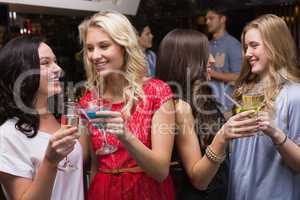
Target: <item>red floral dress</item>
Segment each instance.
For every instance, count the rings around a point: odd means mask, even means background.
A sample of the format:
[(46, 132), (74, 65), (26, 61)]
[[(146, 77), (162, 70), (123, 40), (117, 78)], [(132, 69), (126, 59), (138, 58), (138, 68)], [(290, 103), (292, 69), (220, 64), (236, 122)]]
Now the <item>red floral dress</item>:
[[(174, 195), (173, 184), (170, 176), (162, 182), (158, 182), (143, 172), (133, 173), (122, 173), (117, 175), (99, 172), (98, 172), (93, 179), (88, 192), (88, 199), (91, 200), (171, 200), (175, 199)], [(149, 148), (151, 148), (151, 123), (152, 117), (156, 110), (158, 110), (162, 104), (173, 97), (171, 90), (167, 84), (157, 79), (149, 79), (144, 84), (143, 88), (146, 100), (138, 100), (132, 110), (132, 113), (130, 118), (126, 124), (131, 132), (133, 134)], [(136, 162), (117, 138), (113, 135), (107, 134), (108, 143), (117, 146), (118, 150), (111, 154), (97, 157), (99, 164), (99, 169), (105, 169), (130, 168), (138, 166)], [(102, 134), (91, 126), (92, 132), (92, 143), (94, 151), (100, 147), (103, 141)], [(91, 93), (87, 92), (79, 103), (84, 107), (89, 99), (91, 99)], [(112, 111), (120, 111), (123, 107), (123, 103), (117, 103), (112, 105)]]

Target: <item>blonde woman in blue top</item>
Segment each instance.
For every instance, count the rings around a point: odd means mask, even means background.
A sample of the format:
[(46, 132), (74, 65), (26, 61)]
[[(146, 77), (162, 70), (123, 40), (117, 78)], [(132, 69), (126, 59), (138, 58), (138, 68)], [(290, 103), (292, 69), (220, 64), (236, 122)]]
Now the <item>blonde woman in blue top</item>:
[[(296, 200), (300, 199), (300, 192), (299, 188), (300, 182), (300, 122), (299, 124), (300, 116), (300, 70), (297, 66), (297, 59), (294, 42), (286, 24), (280, 17), (269, 14), (260, 17), (250, 22), (244, 29), (241, 37), (244, 55), (242, 71), (237, 81), (236, 89), (234, 94), (237, 101), (241, 101), (242, 95), (249, 92), (258, 91), (264, 94), (265, 103), (263, 108), (254, 122), (253, 119), (246, 117), (241, 119), (241, 114), (234, 116), (224, 125), (222, 130), (227, 141), (232, 141), (232, 149), (230, 157), (230, 167), (228, 200)], [(251, 137), (240, 139), (234, 139), (248, 132), (257, 130), (257, 134)]]

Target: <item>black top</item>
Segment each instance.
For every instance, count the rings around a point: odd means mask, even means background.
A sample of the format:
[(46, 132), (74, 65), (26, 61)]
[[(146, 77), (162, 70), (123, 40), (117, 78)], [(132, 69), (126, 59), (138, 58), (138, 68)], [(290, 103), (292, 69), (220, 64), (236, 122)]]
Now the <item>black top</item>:
[[(174, 183), (176, 195), (176, 200), (226, 200), (227, 193), (228, 177), (229, 170), (228, 166), (229, 166), (227, 159), (221, 164), (219, 169), (217, 173), (209, 185), (207, 190), (201, 191), (195, 188), (191, 183), (188, 176), (185, 171), (182, 164), (181, 165), (181, 160), (175, 146), (172, 153), (172, 162), (176, 161), (180, 164), (171, 166), (170, 172)], [(218, 115), (219, 120), (220, 118), (221, 125), (225, 123), (225, 119), (223, 115), (217, 107)], [(210, 136), (208, 141), (205, 142), (208, 144), (210, 144), (214, 136)], [(201, 151), (203, 156), (205, 153), (205, 147), (201, 146)], [(198, 137), (199, 143), (201, 143), (199, 138), (199, 134)]]
[[(195, 188), (191, 183), (183, 167), (180, 162), (178, 165), (171, 166), (170, 172), (174, 183), (176, 195), (176, 200), (226, 200), (227, 191), (228, 169), (228, 164), (225, 160), (221, 165), (217, 173), (209, 185), (207, 190), (201, 191)], [(172, 156), (172, 161), (177, 161), (181, 161), (180, 160), (175, 147)], [(205, 150), (202, 150), (202, 155), (204, 155)]]

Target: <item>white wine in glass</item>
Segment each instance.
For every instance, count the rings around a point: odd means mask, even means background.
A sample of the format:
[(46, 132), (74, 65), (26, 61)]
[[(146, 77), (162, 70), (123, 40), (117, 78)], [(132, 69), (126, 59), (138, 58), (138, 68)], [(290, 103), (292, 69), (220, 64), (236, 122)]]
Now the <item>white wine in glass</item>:
[[(238, 107), (237, 113), (252, 110), (256, 111), (255, 112), (252, 116), (253, 117), (257, 117), (258, 115), (258, 113), (264, 105), (264, 103), (265, 99), (263, 94), (261, 93), (250, 93), (242, 96), (242, 105), (239, 109)], [(260, 131), (258, 134), (259, 136), (263, 135)]]
[[(78, 109), (77, 103), (73, 102), (66, 102), (63, 104), (63, 108), (61, 118), (61, 127), (68, 126), (72, 126), (77, 127), (79, 122), (79, 118)], [(59, 166), (58, 167), (59, 170), (65, 171), (67, 172), (76, 170), (77, 168), (68, 158), (66, 155), (63, 165)]]
[(263, 107), (264, 101), (265, 99), (263, 94), (261, 93), (250, 93), (242, 96), (242, 107), (243, 111), (251, 110), (255, 110), (256, 112), (261, 111), (259, 110)]

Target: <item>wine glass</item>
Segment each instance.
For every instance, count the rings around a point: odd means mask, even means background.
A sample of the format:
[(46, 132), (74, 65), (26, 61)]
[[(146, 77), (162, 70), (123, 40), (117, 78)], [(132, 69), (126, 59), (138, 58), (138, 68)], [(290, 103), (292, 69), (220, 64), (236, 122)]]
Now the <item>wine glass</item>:
[(251, 110), (255, 110), (257, 114), (263, 106), (264, 102), (264, 94), (257, 92), (252, 92), (250, 93), (244, 94), (242, 97), (242, 107), (240, 112), (245, 111)]
[[(256, 92), (253, 92), (249, 93), (242, 95), (242, 108), (241, 106), (239, 112), (242, 112), (250, 110), (254, 110), (256, 112), (251, 116), (254, 117), (258, 117), (258, 113), (264, 105), (265, 98), (263, 93)], [(260, 131), (258, 134), (259, 136), (263, 135)]]
[[(98, 125), (99, 130), (102, 132), (104, 140), (104, 142), (101, 148), (96, 150), (96, 155), (105, 155), (113, 153), (117, 150), (117, 147), (108, 143), (107, 136), (106, 127), (106, 123), (104, 122), (99, 122)], [(110, 111), (112, 106), (111, 101), (101, 101), (99, 106), (99, 110), (97, 111)], [(112, 117), (108, 114), (105, 114), (105, 112), (100, 115), (97, 115), (97, 118), (101, 118), (103, 119)]]
[[(69, 126), (78, 126), (79, 119), (78, 108), (77, 103), (73, 102), (65, 102), (63, 105), (61, 120), (61, 127), (63, 128)], [(70, 172), (68, 171), (73, 171), (77, 169), (77, 168), (68, 158), (68, 156), (66, 156), (64, 160), (64, 161), (63, 165), (59, 165), (58, 168), (60, 170)]]
[[(109, 114), (102, 113), (101, 115), (97, 114), (96, 115), (97, 111), (110, 111), (112, 104), (111, 106), (111, 101), (100, 100), (96, 99), (93, 99), (87, 102), (87, 106), (84, 110), (85, 114), (84, 114), (88, 120), (99, 118), (105, 119), (111, 117)], [(99, 130), (103, 135), (104, 140), (101, 146), (99, 145), (100, 147), (96, 149), (96, 155), (105, 155), (110, 154), (116, 151), (117, 147), (108, 143), (107, 137), (106, 126), (105, 122), (104, 122), (96, 121), (98, 122), (93, 122), (93, 126)]]

